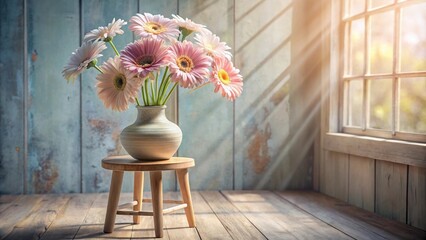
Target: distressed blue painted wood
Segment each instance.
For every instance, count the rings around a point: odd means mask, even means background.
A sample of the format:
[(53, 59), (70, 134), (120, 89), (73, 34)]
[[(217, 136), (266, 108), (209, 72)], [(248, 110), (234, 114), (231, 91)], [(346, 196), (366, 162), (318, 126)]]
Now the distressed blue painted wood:
[[(124, 154), (125, 152), (121, 145), (119, 138), (122, 129), (126, 126), (134, 122), (136, 118), (136, 110), (132, 106), (125, 112), (116, 112), (105, 108), (102, 102), (98, 97), (96, 91), (96, 76), (99, 72), (94, 69), (90, 69), (82, 74), (82, 107), (81, 111), (82, 135), (82, 162), (83, 184), (83, 192), (104, 192), (109, 190), (111, 173), (101, 167), (101, 161), (105, 156), (113, 155)], [(83, 17), (82, 15), (83, 27), (82, 38), (88, 32), (101, 26), (106, 26), (114, 19), (122, 19), (126, 21), (136, 13), (138, 5), (137, 0), (118, 1), (110, 0), (104, 1), (96, 0), (82, 1)], [(114, 43), (119, 50), (124, 48), (127, 44), (133, 41), (133, 37), (131, 33), (128, 29), (128, 25), (125, 25), (123, 30), (125, 31), (123, 35), (118, 35), (113, 39)], [(123, 191), (131, 191), (133, 184), (133, 178), (130, 174), (126, 174), (123, 184)], [(100, 65), (109, 58), (115, 56), (114, 52), (108, 44), (108, 48), (103, 52), (103, 56), (98, 61)]]
[(28, 79), (29, 87), (28, 110), (28, 162), (27, 175), (28, 193), (80, 192), (81, 171), (80, 158), (80, 89), (78, 80), (74, 85), (68, 85), (63, 78), (61, 72), (68, 60), (71, 52), (75, 50), (79, 43), (79, 1), (49, 0), (44, 1), (28, 0), (28, 60)]
[(235, 176), (235, 189), (263, 188), (270, 189), (279, 188), (286, 183), (288, 177), (292, 176), (295, 166), (289, 166), (288, 152), (290, 144), (288, 124), (289, 116), (288, 102), (289, 88), (288, 84), (290, 60), (290, 41), (292, 12), (291, 1), (276, 0), (272, 1), (257, 1), (244, 0), (236, 2), (235, 23), (236, 38), (235, 43), (235, 60), (237, 67), (239, 67), (244, 78), (244, 90), (242, 96), (235, 102)]
[(24, 152), (24, 93), (24, 17), (24, 1), (14, 1), (0, 0), (0, 23), (8, 23), (6, 24), (0, 24), (0, 194), (7, 193), (11, 193), (15, 194), (24, 192), (24, 167), (25, 163)]
[[(196, 167), (190, 170), (191, 189), (233, 189), (233, 133), (234, 129), (233, 116), (233, 103), (221, 97), (222, 96), (213, 92), (214, 86), (208, 85), (191, 93), (187, 90), (180, 88), (179, 91), (179, 114), (178, 112), (179, 124), (183, 133), (183, 141), (179, 151), (179, 156), (189, 156), (195, 158), (196, 163)], [(181, 0), (179, 3), (179, 14), (183, 17), (187, 17), (198, 23), (206, 25), (210, 30), (220, 37), (222, 41), (226, 41), (232, 48), (233, 44), (234, 28), (233, 1), (228, 0), (212, 1), (201, 1)]]
[[(291, 1), (271, 1), (231, 0), (209, 1), (175, 0), (152, 1), (148, 0), (105, 1), (95, 0), (76, 1), (27, 0), (28, 25), (27, 34), (28, 49), (24, 49), (24, 1), (1, 1), (1, 8), (1, 80), (0, 125), (1, 137), (0, 192), (21, 193), (27, 185), (29, 193), (44, 192), (99, 192), (108, 190), (111, 173), (101, 168), (100, 160), (107, 155), (124, 153), (118, 138), (122, 129), (133, 122), (136, 116), (136, 110), (130, 109), (123, 114), (106, 109), (96, 95), (96, 71), (92, 69), (83, 74), (81, 80), (69, 86), (60, 74), (70, 55), (80, 44), (80, 40), (87, 31), (109, 23), (115, 17), (127, 20), (138, 12), (149, 12), (170, 17), (173, 12), (205, 25), (233, 48), (235, 65), (240, 68), (245, 81), (243, 95), (233, 104), (212, 91), (214, 86), (206, 86), (192, 93), (180, 88), (176, 98), (169, 102), (168, 117), (172, 120), (177, 120), (183, 131), (183, 142), (178, 155), (196, 158), (196, 167), (190, 171), (192, 189), (207, 189), (280, 188), (297, 178), (304, 182), (311, 163), (301, 165), (291, 160), (289, 150), (296, 142), (292, 139), (299, 134), (296, 128), (289, 137), (289, 95), (290, 38), (293, 6)], [(125, 25), (125, 34), (114, 39), (117, 47), (121, 49), (134, 38)], [(175, 176), (172, 172), (165, 179), (165, 189), (176, 190)], [(24, 156), (25, 123), (28, 127), (28, 158)], [(123, 190), (130, 191), (132, 186), (132, 176), (126, 176)], [(28, 102), (28, 121), (24, 122), (24, 102)], [(114, 54), (111, 49), (107, 49), (101, 62)], [(24, 61), (28, 63), (28, 79), (24, 79)], [(25, 81), (29, 86), (28, 97), (24, 91)], [(147, 180), (145, 190), (150, 189)], [(24, 59), (26, 52), (29, 58)]]

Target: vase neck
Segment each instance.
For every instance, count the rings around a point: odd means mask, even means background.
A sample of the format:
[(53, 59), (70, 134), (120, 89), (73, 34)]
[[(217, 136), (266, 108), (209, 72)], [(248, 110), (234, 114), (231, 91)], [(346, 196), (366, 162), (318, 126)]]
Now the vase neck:
[(156, 122), (163, 122), (168, 121), (166, 117), (165, 112), (166, 106), (148, 106), (146, 107), (138, 107), (138, 116), (135, 123), (139, 123)]

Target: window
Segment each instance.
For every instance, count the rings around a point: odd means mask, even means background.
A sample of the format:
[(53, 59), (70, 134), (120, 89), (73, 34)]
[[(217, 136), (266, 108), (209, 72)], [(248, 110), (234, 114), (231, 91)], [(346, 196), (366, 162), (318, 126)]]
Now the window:
[(343, 132), (364, 135), (421, 142), (426, 142), (426, 0), (421, 1), (415, 0), (408, 1), (386, 0), (346, 0), (343, 7), (341, 39), (343, 48), (342, 89), (342, 122)]

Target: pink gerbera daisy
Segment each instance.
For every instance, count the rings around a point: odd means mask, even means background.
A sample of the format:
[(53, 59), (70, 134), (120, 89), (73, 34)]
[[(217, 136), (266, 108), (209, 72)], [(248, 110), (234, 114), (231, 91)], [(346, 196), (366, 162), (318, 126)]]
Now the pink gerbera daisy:
[(179, 36), (180, 32), (176, 23), (170, 19), (166, 18), (161, 15), (153, 15), (149, 13), (139, 14), (135, 15), (129, 20), (130, 22), (129, 29), (134, 32), (142, 38), (151, 37), (155, 39), (158, 38), (165, 40), (170, 40), (175, 39)]
[(177, 24), (185, 37), (193, 32), (199, 32), (206, 28), (204, 27), (206, 26), (199, 24), (195, 23), (191, 20), (187, 18), (185, 19), (177, 15), (172, 14), (174, 20)]
[(144, 38), (128, 45), (121, 52), (121, 58), (123, 66), (127, 69), (139, 75), (140, 78), (145, 78), (150, 73), (159, 70), (159, 68), (166, 64), (167, 48), (164, 44), (163, 40), (158, 39)]
[(124, 111), (128, 109), (129, 103), (133, 103), (138, 94), (138, 90), (140, 86), (139, 81), (135, 77), (133, 73), (123, 67), (121, 63), (120, 59), (117, 55), (116, 57), (108, 59), (101, 67), (102, 73), (98, 74), (96, 78), (98, 80), (97, 85), (97, 93), (99, 97), (103, 102), (106, 108), (110, 108), (117, 111)]
[(121, 19), (116, 20), (115, 22), (115, 18), (114, 18), (111, 23), (109, 23), (107, 27), (100, 27), (97, 29), (92, 30), (84, 36), (84, 40), (82, 41), (98, 41), (96, 40), (108, 41), (112, 40), (116, 35), (117, 34), (122, 34), (125, 32), (120, 28), (128, 23)]
[(170, 70), (172, 75), (171, 78), (173, 82), (179, 82), (180, 86), (187, 88), (192, 88), (197, 86), (203, 83), (209, 72), (209, 68), (211, 65), (212, 59), (204, 53), (202, 49), (198, 48), (190, 42), (186, 41), (182, 42), (177, 42), (170, 47), (169, 54), (170, 57), (168, 58)]
[(82, 73), (85, 69), (94, 65), (97, 58), (102, 56), (101, 52), (107, 48), (104, 42), (84, 42), (82, 46), (77, 49), (73, 52), (68, 64), (64, 68), (62, 72), (65, 79), (74, 81), (78, 75)]
[(222, 96), (232, 101), (241, 95), (242, 92), (243, 82), (242, 76), (239, 74), (239, 70), (234, 67), (233, 66), (232, 62), (225, 58), (216, 58), (213, 64), (213, 70), (210, 79), (211, 82), (215, 84), (215, 92), (221, 91)]
[(230, 60), (231, 60), (232, 56), (232, 55), (229, 51), (231, 48), (224, 42), (220, 42), (220, 38), (211, 32), (206, 29), (205, 30), (195, 35), (194, 39), (195, 39), (197, 44), (204, 48), (208, 55), (209, 55), (215, 58), (226, 58)]

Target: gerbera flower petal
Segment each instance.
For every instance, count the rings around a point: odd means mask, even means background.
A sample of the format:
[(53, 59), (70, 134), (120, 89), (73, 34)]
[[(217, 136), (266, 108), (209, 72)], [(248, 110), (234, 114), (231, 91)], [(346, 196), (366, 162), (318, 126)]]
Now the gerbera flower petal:
[(98, 74), (96, 78), (98, 80), (96, 85), (97, 87), (97, 93), (99, 97), (103, 102), (106, 108), (109, 108), (116, 111), (124, 111), (128, 109), (129, 104), (134, 102), (139, 90), (140, 84), (139, 82), (133, 73), (124, 68), (119, 57), (109, 58), (101, 67), (103, 73)]
[(84, 36), (84, 40), (82, 41), (97, 41), (99, 40), (106, 41), (110, 40), (118, 34), (122, 34), (125, 32), (120, 28), (128, 23), (121, 19), (116, 20), (115, 22), (115, 18), (114, 18), (111, 23), (109, 23), (107, 27), (101, 27), (92, 30)]
[(172, 14), (172, 16), (174, 20), (177, 24), (184, 35), (186, 36), (192, 33), (193, 32), (200, 32), (207, 27), (201, 24), (198, 24), (187, 18), (184, 19), (180, 16)]
[(225, 97), (230, 100), (233, 101), (242, 94), (243, 87), (243, 81), (242, 77), (239, 73), (240, 71), (233, 66), (232, 62), (225, 58), (215, 58), (213, 65), (213, 69), (211, 73), (210, 80), (215, 86), (214, 92), (220, 91), (223, 97)]
[(178, 29), (178, 25), (172, 20), (164, 17), (161, 15), (153, 15), (149, 13), (139, 14), (135, 15), (129, 20), (130, 22), (129, 29), (134, 32), (142, 38), (151, 37), (155, 39), (157, 38), (165, 40), (170, 40), (175, 39), (179, 36), (180, 32)]
[(211, 57), (206, 55), (201, 48), (197, 48), (192, 42), (185, 41), (183, 42), (177, 42), (170, 47), (168, 61), (171, 73), (171, 77), (172, 81), (180, 83), (178, 84), (185, 88), (192, 88), (200, 85), (204, 83), (205, 79), (208, 75), (209, 71), (212, 61)]
[(145, 38), (137, 41), (126, 46), (124, 50), (121, 51), (121, 60), (124, 67), (129, 70), (138, 75), (142, 79), (147, 77), (149, 73), (159, 70), (159, 68), (166, 64), (167, 51), (167, 47), (164, 45), (164, 41), (160, 39)]
[(197, 44), (205, 49), (206, 53), (215, 58), (226, 58), (230, 60), (231, 60), (232, 56), (232, 54), (228, 51), (232, 49), (224, 42), (221, 42), (219, 37), (212, 33), (206, 29), (205, 30), (200, 32), (196, 34), (194, 38)]
[(80, 47), (73, 52), (68, 63), (64, 68), (62, 72), (65, 79), (74, 81), (78, 75), (82, 73), (88, 66), (90, 62), (91, 62), (97, 58), (102, 56), (101, 52), (107, 48), (104, 42), (84, 42), (81, 47)]

